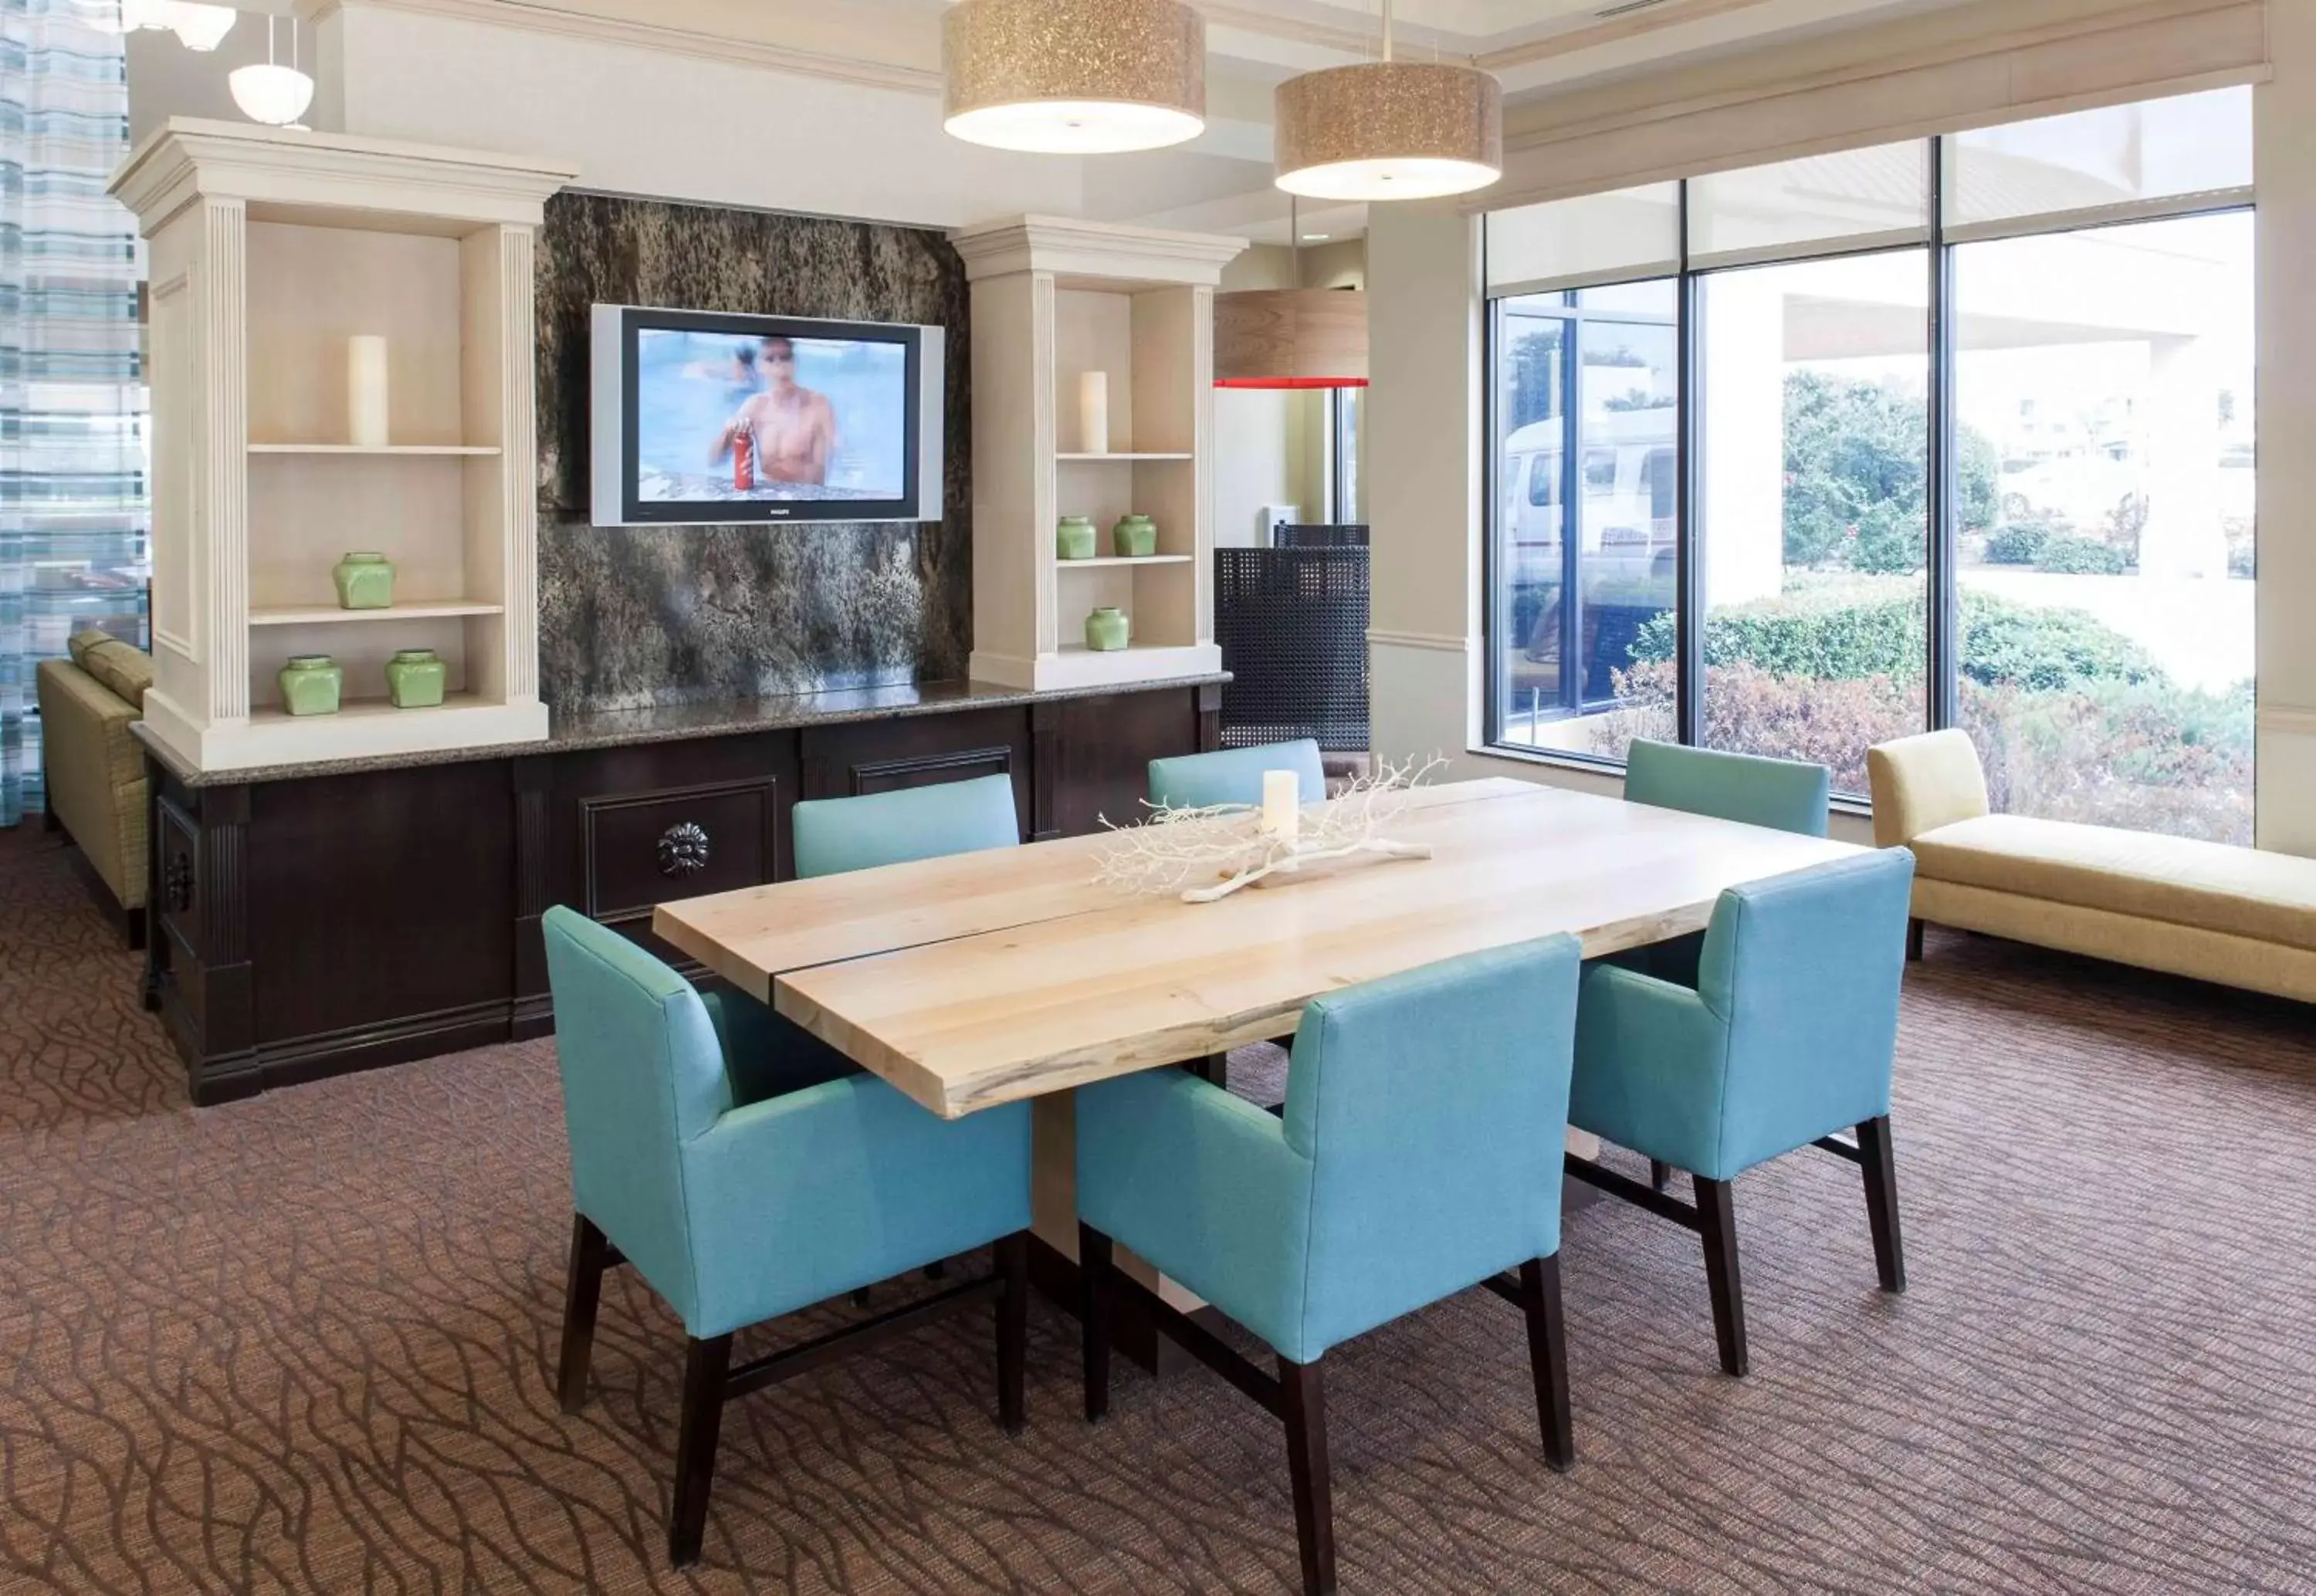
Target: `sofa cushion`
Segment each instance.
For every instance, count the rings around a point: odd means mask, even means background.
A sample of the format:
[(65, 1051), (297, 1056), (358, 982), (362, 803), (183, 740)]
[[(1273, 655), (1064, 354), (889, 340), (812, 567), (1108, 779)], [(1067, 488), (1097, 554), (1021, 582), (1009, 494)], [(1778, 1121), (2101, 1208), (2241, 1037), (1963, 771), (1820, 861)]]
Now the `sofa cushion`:
[(1911, 842), (1922, 877), (2179, 925), (2316, 951), (2316, 859), (2156, 834), (1997, 813), (1959, 821), (1920, 834)]
[(154, 681), (154, 669), (150, 655), (109, 636), (80, 652), (76, 657), (82, 669), (120, 698), (141, 710), (145, 695)]
[(71, 659), (76, 664), (84, 664), (86, 652), (96, 644), (114, 640), (111, 634), (98, 628), (85, 628), (71, 634), (67, 639), (67, 649)]

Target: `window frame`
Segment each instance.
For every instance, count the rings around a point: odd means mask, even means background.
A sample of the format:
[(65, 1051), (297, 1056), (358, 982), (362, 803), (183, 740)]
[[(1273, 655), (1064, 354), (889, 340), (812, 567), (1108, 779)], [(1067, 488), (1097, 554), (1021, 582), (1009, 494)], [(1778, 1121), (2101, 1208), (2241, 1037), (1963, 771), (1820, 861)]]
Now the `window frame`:
[[(1919, 247), (1928, 259), (1928, 502), (1925, 723), (1933, 731), (1959, 725), (1957, 678), (1960, 662), (1956, 507), (1959, 414), (1955, 377), (1961, 334), (1955, 300), (1955, 250), (1991, 238), (2066, 235), (2164, 219), (2258, 211), (2256, 194), (2245, 187), (2211, 190), (2111, 207), (1948, 227), (1946, 212), (1952, 140), (1943, 134), (1922, 139), (1928, 167), (1928, 236), (1902, 242), (1864, 235), (1834, 247), (1806, 246), (1781, 254), (1697, 264), (1690, 255), (1690, 182), (1679, 182), (1675, 309), (1670, 318), (1679, 349), (1676, 416), (1676, 735), (1681, 745), (1699, 746), (1703, 729), (1705, 613), (1698, 510), (1704, 452), (1700, 348), (1705, 280), (1716, 272)], [(1510, 741), (1501, 649), (1509, 644), (1502, 550), (1499, 370), (1505, 301), (1557, 294), (1570, 320), (1571, 373), (1581, 380), (1580, 289), (1665, 280), (1661, 265), (1652, 262), (1628, 273), (1590, 272), (1584, 279), (1483, 288), (1481, 332), (1483, 523), (1481, 554), (1482, 749), (1487, 754), (1607, 773), (1622, 773), (1627, 762), (1622, 757)], [(1563, 518), (1581, 512), (1576, 448), (1563, 436)], [(1572, 607), (1563, 605), (1563, 678), (1571, 672)], [(1563, 678), (1558, 721), (1589, 714), (1581, 705), (1565, 706), (1568, 681)], [(1868, 801), (1842, 794), (1836, 807), (1870, 813)], [(1480, 282), (1487, 283), (1487, 228), (1480, 227)], [(1600, 320), (1655, 321), (1632, 313), (1600, 313)], [(1563, 536), (1563, 583), (1569, 557), (1581, 539)]]
[[(1561, 519), (1560, 581), (1563, 594), (1581, 590), (1582, 519), (1587, 500), (1615, 494), (1614, 481), (1599, 496), (1593, 492), (1588, 468), (1593, 454), (1614, 454), (1613, 446), (1588, 445), (1582, 440), (1580, 409), (1586, 330), (1594, 325), (1672, 329), (1676, 349), (1675, 466), (1685, 450), (1686, 350), (1682, 344), (1683, 308), (1677, 296), (1670, 314), (1588, 307), (1581, 302), (1585, 288), (1625, 284), (1595, 282), (1492, 296), (1488, 302), (1483, 421), (1488, 441), (1483, 473), (1488, 519), (1482, 560), (1483, 577), (1483, 634), (1488, 647), (1484, 689), (1489, 698), (1483, 727), (1492, 749), (1501, 744), (1501, 727), (1512, 717), (1501, 694), (1493, 642), (1510, 636), (1507, 618), (1499, 612), (1510, 595), (1500, 591), (1495, 575), (1501, 559), (1499, 494), (1503, 492), (1495, 359), (1508, 304), (1557, 299), (1520, 313), (1531, 318), (1560, 324), (1563, 359), (1559, 418), (1576, 424), (1574, 439), (1564, 430), (1560, 449), (1556, 504), (1548, 506), (1527, 500), (1535, 508), (1557, 508)], [(1581, 672), (1581, 605), (1563, 602), (1559, 606), (1559, 706), (1549, 717), (1530, 714), (1529, 722), (1573, 718), (1587, 714)], [(1682, 526), (1675, 498), (1676, 598)], [(1555, 749), (1554, 756), (1596, 763), (1598, 757)], [(1635, 283), (1679, 280), (1655, 276), (1626, 279)], [(1534, 468), (1528, 483), (1517, 484), (1533, 495)]]

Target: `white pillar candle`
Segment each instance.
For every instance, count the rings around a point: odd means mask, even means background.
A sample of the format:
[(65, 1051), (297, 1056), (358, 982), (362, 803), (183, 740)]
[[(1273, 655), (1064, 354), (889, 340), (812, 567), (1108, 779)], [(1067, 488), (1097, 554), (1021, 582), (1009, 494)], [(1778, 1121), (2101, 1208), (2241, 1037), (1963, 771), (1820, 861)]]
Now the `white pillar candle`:
[(1299, 839), (1299, 794), (1297, 776), (1293, 770), (1268, 770), (1263, 775), (1261, 831), (1291, 847)]
[(387, 339), (378, 335), (354, 335), (348, 340), (348, 403), (350, 442), (360, 447), (382, 448), (388, 443), (388, 386)]
[(1109, 451), (1109, 416), (1107, 373), (1096, 370), (1081, 373), (1079, 384), (1079, 400), (1081, 453), (1104, 454)]

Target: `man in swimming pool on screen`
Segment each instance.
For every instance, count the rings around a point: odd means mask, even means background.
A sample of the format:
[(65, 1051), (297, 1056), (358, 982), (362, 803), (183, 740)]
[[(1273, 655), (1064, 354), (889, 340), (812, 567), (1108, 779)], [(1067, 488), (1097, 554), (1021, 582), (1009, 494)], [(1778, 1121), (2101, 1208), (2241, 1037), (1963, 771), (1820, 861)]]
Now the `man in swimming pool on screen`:
[(788, 338), (774, 335), (761, 340), (756, 364), (768, 386), (745, 402), (717, 438), (710, 461), (718, 465), (730, 456), (736, 436), (744, 430), (752, 436), (755, 480), (818, 485), (824, 483), (827, 466), (837, 443), (836, 418), (827, 396), (797, 384), (795, 348)]

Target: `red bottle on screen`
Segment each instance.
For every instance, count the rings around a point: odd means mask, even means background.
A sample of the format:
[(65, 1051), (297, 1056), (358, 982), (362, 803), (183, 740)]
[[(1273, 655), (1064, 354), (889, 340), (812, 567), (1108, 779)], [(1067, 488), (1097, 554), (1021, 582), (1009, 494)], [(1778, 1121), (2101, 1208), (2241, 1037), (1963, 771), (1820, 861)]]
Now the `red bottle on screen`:
[(744, 425), (735, 430), (733, 439), (734, 487), (736, 492), (751, 492), (754, 486), (753, 436), (752, 429)]

